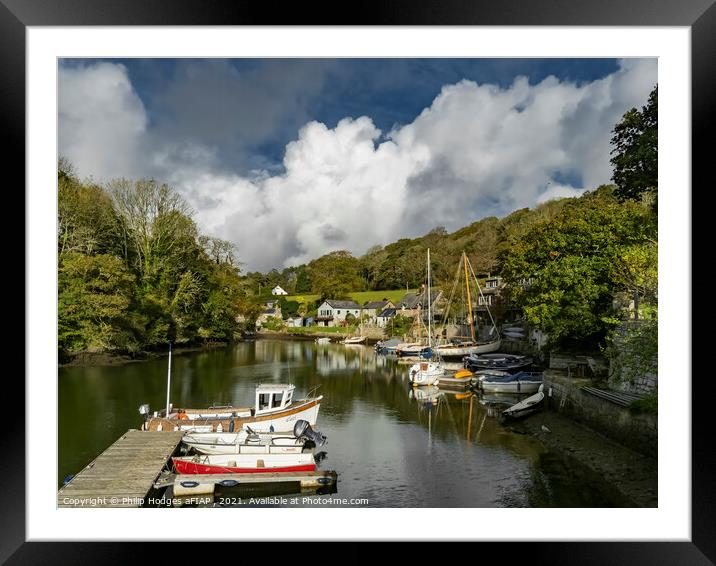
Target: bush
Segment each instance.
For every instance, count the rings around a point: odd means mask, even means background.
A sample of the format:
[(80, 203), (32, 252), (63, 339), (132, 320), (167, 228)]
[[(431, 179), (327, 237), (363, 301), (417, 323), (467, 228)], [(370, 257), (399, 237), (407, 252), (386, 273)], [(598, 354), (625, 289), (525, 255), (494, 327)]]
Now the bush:
[(658, 394), (652, 394), (632, 402), (629, 406), (630, 412), (637, 414), (652, 414), (656, 415), (658, 412)]

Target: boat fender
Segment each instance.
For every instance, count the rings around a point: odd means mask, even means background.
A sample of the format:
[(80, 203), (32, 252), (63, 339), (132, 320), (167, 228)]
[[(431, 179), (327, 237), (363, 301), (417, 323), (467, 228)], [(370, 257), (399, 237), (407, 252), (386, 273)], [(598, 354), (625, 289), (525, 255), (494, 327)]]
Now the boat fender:
[(273, 425), (270, 425), (269, 430), (269, 432), (273, 433), (275, 430)]
[(184, 481), (180, 482), (180, 485), (185, 488), (193, 488), (198, 486), (200, 482), (194, 481)]
[(231, 420), (229, 424), (228, 431), (229, 433), (234, 432), (235, 426), (235, 424), (233, 420)]
[(317, 478), (317, 483), (321, 485), (327, 485), (331, 483), (331, 478), (327, 477), (319, 477), (321, 478)]
[(70, 482), (73, 478), (74, 477), (73, 474), (68, 474), (63, 480), (63, 485), (66, 485), (70, 483)]
[(237, 480), (230, 479), (226, 479), (219, 482), (219, 484), (223, 487), (234, 487), (240, 484)]

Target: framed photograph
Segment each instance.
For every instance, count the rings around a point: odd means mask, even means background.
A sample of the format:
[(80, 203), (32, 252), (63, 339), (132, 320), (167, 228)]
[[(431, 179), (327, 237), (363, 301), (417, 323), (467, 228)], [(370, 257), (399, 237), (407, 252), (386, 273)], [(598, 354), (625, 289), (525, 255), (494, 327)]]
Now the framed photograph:
[(129, 541), (475, 541), (546, 543), (508, 547), (522, 558), (566, 556), (563, 561), (713, 563), (713, 472), (704, 384), (691, 378), (691, 184), (705, 172), (705, 134), (712, 122), (715, 9), (711, 2), (603, 4), (501, 4), (381, 5), (354, 21), (329, 21), (318, 5), (270, 15), (245, 4), (109, 4), (70, 0), (58, 5), (6, 0), (0, 9), (8, 163), (23, 163), (26, 219), (26, 357), (25, 420), (10, 414), (4, 442), (10, 471), (3, 485), (2, 559), (11, 563), (72, 562), (106, 554), (129, 557)]

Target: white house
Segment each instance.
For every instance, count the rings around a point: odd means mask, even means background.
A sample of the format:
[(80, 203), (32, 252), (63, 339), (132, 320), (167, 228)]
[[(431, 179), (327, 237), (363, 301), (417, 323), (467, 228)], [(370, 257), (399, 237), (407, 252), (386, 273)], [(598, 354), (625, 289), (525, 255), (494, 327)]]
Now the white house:
[(396, 315), (397, 310), (393, 307), (388, 307), (381, 312), (377, 315), (376, 320), (378, 326), (383, 328), (388, 327)]
[(273, 296), (284, 295), (288, 295), (288, 293), (281, 287), (277, 285), (273, 288), (271, 292)]
[(319, 326), (336, 326), (345, 321), (347, 316), (350, 314), (357, 318), (360, 316), (361, 308), (359, 304), (353, 301), (327, 299), (319, 306), (315, 320)]
[(395, 305), (391, 301), (387, 300), (382, 301), (366, 302), (363, 306), (363, 311), (362, 311), (364, 318), (367, 314), (371, 323), (376, 323), (378, 315), (382, 312), (387, 309), (395, 308)]

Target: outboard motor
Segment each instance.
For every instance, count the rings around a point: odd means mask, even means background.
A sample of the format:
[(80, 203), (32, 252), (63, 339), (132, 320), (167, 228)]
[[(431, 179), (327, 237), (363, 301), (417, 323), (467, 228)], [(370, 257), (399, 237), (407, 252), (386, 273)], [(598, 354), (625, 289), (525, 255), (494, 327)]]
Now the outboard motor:
[(317, 431), (314, 431), (311, 427), (308, 421), (300, 419), (294, 425), (293, 433), (296, 438), (301, 438), (303, 437), (313, 442), (317, 446), (323, 446), (327, 441), (326, 436)]

